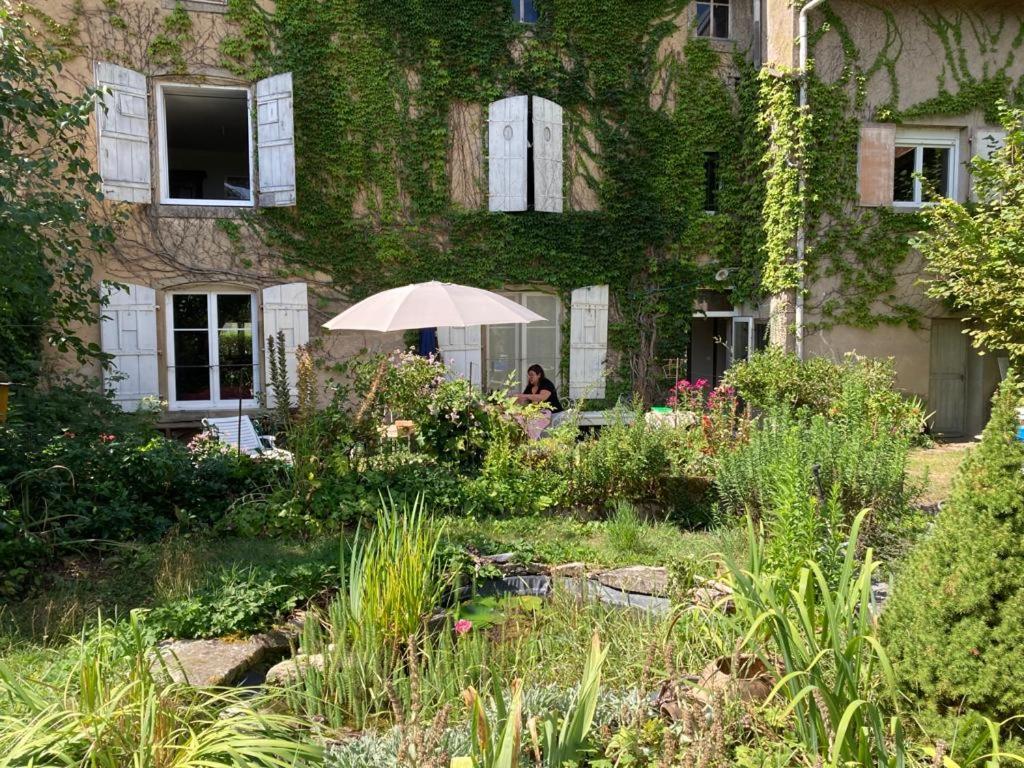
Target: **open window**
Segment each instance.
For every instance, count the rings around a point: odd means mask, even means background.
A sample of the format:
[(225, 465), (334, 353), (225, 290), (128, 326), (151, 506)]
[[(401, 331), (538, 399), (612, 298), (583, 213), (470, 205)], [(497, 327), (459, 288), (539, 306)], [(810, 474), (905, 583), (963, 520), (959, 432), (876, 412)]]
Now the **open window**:
[[(248, 206), (294, 206), (296, 198), (292, 74), (283, 72), (250, 85), (215, 86), (186, 83), (159, 83), (152, 93), (156, 113), (156, 133), (158, 164), (158, 202), (167, 205)], [(105, 194), (111, 199), (137, 203), (151, 203), (150, 137), (150, 110), (146, 76), (115, 64), (96, 62), (95, 83), (105, 90), (97, 106), (99, 168)], [(253, 160), (259, 155), (258, 174)]]
[(167, 204), (210, 205), (228, 206), (253, 204), (252, 176), (252, 133), (250, 121), (250, 94), (248, 89), (207, 86), (177, 85), (160, 85), (157, 90), (158, 110), (158, 129), (161, 175), (161, 202)]
[(721, 178), (719, 169), (720, 157), (718, 152), (704, 152), (704, 210), (708, 213), (717, 213), (719, 209), (719, 195), (721, 187)]
[(521, 23), (532, 24), (538, 21), (539, 15), (534, 0), (512, 0), (513, 14), (514, 21)]
[(695, 5), (696, 25), (695, 30), (697, 36), (718, 39), (728, 39), (730, 35), (730, 0), (699, 0)]

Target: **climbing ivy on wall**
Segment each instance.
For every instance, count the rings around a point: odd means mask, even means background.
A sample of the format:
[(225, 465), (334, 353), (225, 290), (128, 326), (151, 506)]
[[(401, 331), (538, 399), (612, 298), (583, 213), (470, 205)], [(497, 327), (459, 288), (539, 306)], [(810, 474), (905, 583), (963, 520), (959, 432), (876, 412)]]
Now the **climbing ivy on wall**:
[[(230, 0), (230, 15), (239, 32), (223, 41), (220, 50), (238, 73), (293, 72), (295, 94), (298, 206), (260, 214), (256, 220), (268, 241), (293, 264), (327, 274), (353, 298), (406, 281), (437, 278), (493, 287), (530, 284), (546, 286), (564, 295), (582, 285), (609, 283), (613, 298), (612, 345), (622, 351), (622, 383), (649, 390), (655, 375), (649, 357), (684, 355), (693, 295), (710, 280), (698, 262), (738, 268), (733, 282), (737, 300), (754, 295), (759, 261), (763, 187), (757, 166), (764, 140), (757, 124), (757, 75), (741, 54), (733, 60), (713, 50), (706, 40), (691, 40), (679, 55), (665, 54), (688, 0), (537, 0), (541, 21), (529, 27), (513, 22), (508, 0), (450, 0), (428, 4), (407, 0), (278, 0), (273, 16), (265, 15), (252, 0)], [(578, 163), (566, 163), (566, 192), (579, 174), (597, 200), (599, 211), (499, 214), (458, 206), (449, 195), (450, 116), (453, 109), (481, 108), (485, 132), (487, 104), (508, 94), (541, 95), (565, 109), (566, 140), (579, 154)], [(704, 213), (705, 152), (720, 153), (720, 216)], [(479, 160), (480, 201), (486, 201), (485, 161)], [(733, 81), (722, 80), (723, 65), (736, 71)]]
[[(997, 122), (999, 100), (1020, 101), (1024, 93), (1024, 79), (1015, 85), (1008, 72), (1024, 42), (1024, 23), (1007, 18), (991, 27), (980, 14), (962, 13), (950, 18), (936, 11), (918, 10), (921, 20), (941, 42), (945, 60), (933, 97), (900, 110), (896, 64), (903, 52), (902, 32), (892, 11), (882, 11), (886, 32), (878, 51), (870, 61), (863, 56), (843, 18), (827, 5), (823, 6), (824, 23), (809, 37), (812, 50), (828, 35), (837, 35), (844, 59), (840, 74), (827, 83), (816, 75), (812, 65), (806, 76), (809, 107), (803, 111), (796, 108), (799, 73), (766, 73), (762, 88), (763, 122), (774, 138), (765, 155), (767, 194), (764, 209), (765, 236), (763, 287), (772, 292), (796, 288), (802, 274), (810, 282), (818, 280), (814, 296), (818, 328), (842, 324), (863, 327), (920, 323), (919, 304), (899, 286), (899, 273), (915, 271), (908, 239), (923, 226), (920, 216), (887, 208), (857, 208), (857, 150), (860, 119), (899, 122), (940, 115), (963, 115), (979, 110), (991, 122)], [(1009, 54), (997, 65), (983, 61), (981, 75), (973, 74), (964, 35), (971, 36), (983, 57), (995, 50), (1011, 22), (1020, 25), (1011, 40)], [(866, 88), (878, 75), (889, 88), (889, 97), (871, 114), (865, 108)], [(803, 262), (796, 259), (796, 232), (801, 221), (805, 225), (807, 245)], [(808, 183), (801, 193), (798, 182), (801, 168)]]

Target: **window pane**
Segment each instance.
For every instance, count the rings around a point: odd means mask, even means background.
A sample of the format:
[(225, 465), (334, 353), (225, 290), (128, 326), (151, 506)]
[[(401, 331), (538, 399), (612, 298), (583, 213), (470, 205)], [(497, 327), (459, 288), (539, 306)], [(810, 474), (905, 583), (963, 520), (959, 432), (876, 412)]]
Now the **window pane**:
[(174, 343), (176, 396), (176, 400), (209, 400), (211, 396), (210, 389), (209, 360), (209, 339), (207, 331), (184, 331), (176, 330), (173, 335)]
[(535, 23), (538, 19), (538, 13), (533, 0), (521, 0), (523, 9), (521, 21), (528, 23)]
[(218, 354), (220, 395), (221, 400), (248, 399), (253, 396), (253, 382), (254, 378), (253, 351), (252, 296), (226, 294), (216, 296), (219, 350)]
[(517, 326), (510, 324), (506, 325), (495, 325), (487, 327), (487, 386), (493, 390), (503, 389), (509, 374), (513, 375), (512, 387), (514, 391), (521, 391), (520, 372), (521, 362), (518, 351), (518, 338)]
[(229, 200), (250, 200), (248, 94), (243, 90), (204, 88), (195, 88), (179, 91), (167, 91), (164, 97), (168, 183), (169, 197), (176, 199)]
[(232, 295), (220, 295), (216, 296), (217, 306), (218, 328), (223, 329), (248, 329), (251, 333), (252, 315), (252, 297), (248, 295)]
[(527, 366), (537, 364), (544, 368), (545, 374), (555, 385), (559, 387), (559, 357), (557, 344), (559, 299), (555, 296), (544, 294), (526, 294), (523, 302), (526, 307), (543, 316), (546, 321), (539, 321), (525, 325), (525, 362)]
[(895, 151), (894, 182), (894, 200), (902, 202), (915, 202), (914, 189), (914, 179), (916, 151), (915, 147), (896, 146)]
[[(951, 150), (946, 148), (923, 147), (922, 174), (930, 183), (936, 193), (944, 197), (949, 197), (949, 169)], [(923, 197), (928, 198), (927, 194), (923, 193)]]
[(173, 298), (173, 328), (178, 329), (208, 329), (208, 305), (207, 294), (175, 294)]
[(750, 320), (734, 320), (732, 326), (732, 362), (735, 362), (748, 359), (750, 351), (749, 346)]
[(713, 8), (712, 31), (712, 36), (716, 38), (720, 38), (724, 39), (729, 37), (729, 6), (726, 4), (716, 4)]
[(705, 37), (710, 36), (711, 30), (711, 7), (709, 2), (696, 2), (696, 35)]
[(705, 178), (704, 211), (708, 211), (717, 212), (718, 208), (719, 173), (718, 174), (719, 160), (719, 154), (716, 152), (709, 152), (705, 154), (705, 166), (704, 164)]

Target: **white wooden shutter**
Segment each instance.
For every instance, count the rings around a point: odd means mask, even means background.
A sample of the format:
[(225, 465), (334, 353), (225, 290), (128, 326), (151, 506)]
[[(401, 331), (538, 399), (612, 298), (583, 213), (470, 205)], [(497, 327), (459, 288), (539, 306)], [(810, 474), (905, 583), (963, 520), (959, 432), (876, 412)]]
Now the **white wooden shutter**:
[[(986, 128), (975, 131), (972, 150), (974, 155), (985, 160), (991, 160), (994, 153), (1005, 146), (1006, 136), (1006, 130), (999, 128)], [(972, 178), (971, 188), (972, 200), (978, 200)]]
[(108, 62), (96, 62), (94, 72), (96, 85), (108, 89), (97, 104), (96, 114), (98, 137), (99, 170), (103, 183), (103, 192), (108, 199), (137, 203), (151, 203), (150, 133), (146, 77), (140, 73)]
[(527, 210), (528, 96), (514, 96), (490, 103), (488, 117), (488, 155), (489, 211), (523, 211)]
[(296, 181), (294, 139), (292, 73), (283, 73), (259, 81), (256, 85), (257, 119), (257, 141), (259, 176), (259, 205), (264, 206), (290, 206), (296, 204)]
[(276, 399), (269, 385), (269, 360), (268, 337), (274, 336), (276, 344), (278, 332), (284, 332), (285, 339), (284, 344), (290, 397), (297, 398), (297, 364), (296, 347), (309, 343), (307, 284), (299, 282), (272, 286), (263, 290), (263, 341), (264, 355), (267, 361), (264, 377), (268, 385), (264, 388), (268, 405), (274, 405)]
[(439, 349), (450, 378), (468, 379), (474, 387), (481, 387), (482, 356), (481, 325), (463, 327), (438, 327), (437, 332)]
[(541, 97), (533, 96), (532, 122), (534, 177), (534, 209), (538, 211), (563, 212), (563, 110), (558, 104)]
[(135, 410), (144, 397), (159, 397), (156, 303), (155, 290), (133, 284), (119, 289), (105, 282), (101, 291), (108, 301), (101, 309), (101, 350), (113, 356), (110, 367), (103, 371), (104, 387), (114, 392), (114, 400), (125, 410)]
[(609, 304), (609, 289), (607, 284), (574, 289), (571, 299), (570, 335), (570, 364), (569, 397), (599, 399), (605, 397), (605, 368), (607, 353), (607, 335)]

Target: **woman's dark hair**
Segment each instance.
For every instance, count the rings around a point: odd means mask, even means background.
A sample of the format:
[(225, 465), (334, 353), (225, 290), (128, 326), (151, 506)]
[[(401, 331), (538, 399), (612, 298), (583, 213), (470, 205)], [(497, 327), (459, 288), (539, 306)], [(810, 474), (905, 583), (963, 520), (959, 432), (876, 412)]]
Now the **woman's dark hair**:
[(533, 372), (537, 374), (541, 379), (545, 378), (545, 373), (543, 367), (538, 364), (533, 364), (526, 370), (529, 372)]

